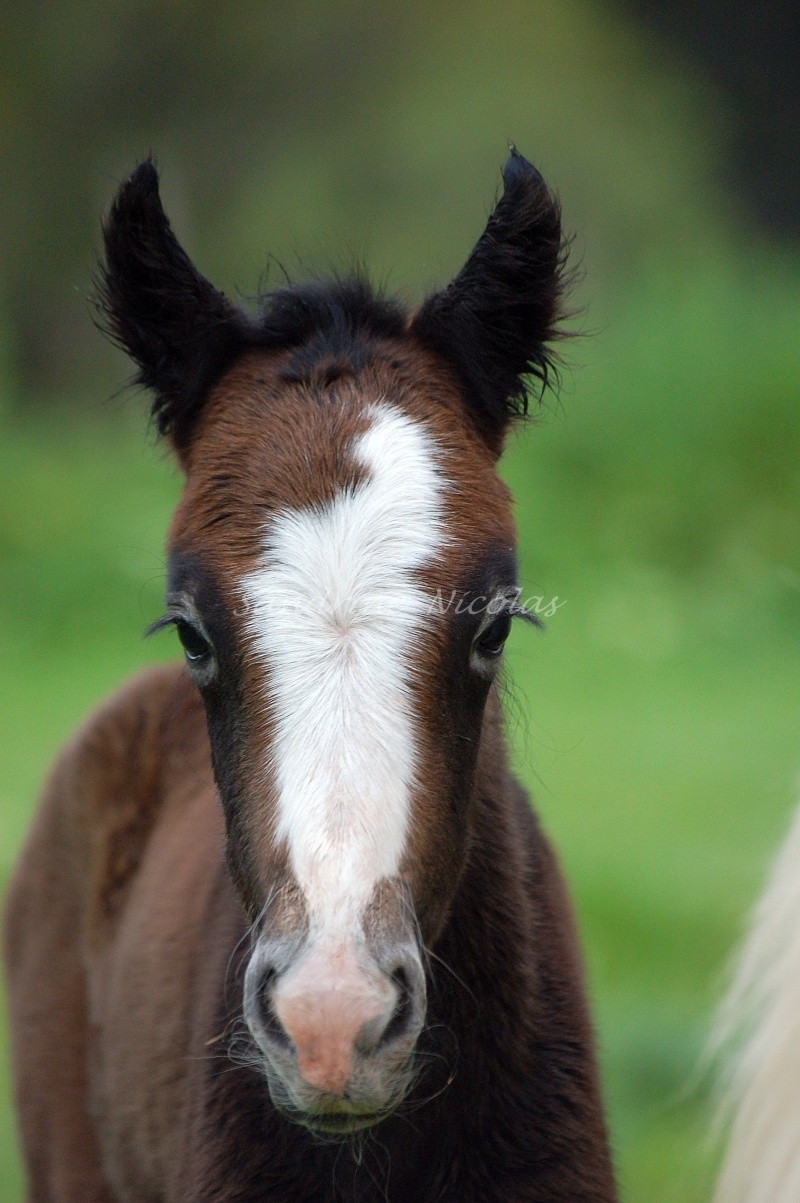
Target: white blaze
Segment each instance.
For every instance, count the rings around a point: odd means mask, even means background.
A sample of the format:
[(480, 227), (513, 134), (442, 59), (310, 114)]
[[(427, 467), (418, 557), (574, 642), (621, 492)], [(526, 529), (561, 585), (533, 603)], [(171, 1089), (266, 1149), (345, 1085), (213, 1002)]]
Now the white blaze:
[(353, 460), (367, 470), (365, 480), (324, 506), (280, 513), (267, 525), (262, 567), (242, 582), (257, 656), (263, 660), (274, 738), (269, 764), (277, 786), (277, 836), (287, 844), (294, 873), (303, 891), (314, 923), (330, 932), (352, 928), (378, 881), (397, 872), (405, 845), (418, 751), (410, 684), (431, 601), (413, 574), (443, 546), (442, 495), (447, 485), (437, 466), (433, 440), (423, 427), (390, 406), (373, 406), (371, 427), (352, 443)]

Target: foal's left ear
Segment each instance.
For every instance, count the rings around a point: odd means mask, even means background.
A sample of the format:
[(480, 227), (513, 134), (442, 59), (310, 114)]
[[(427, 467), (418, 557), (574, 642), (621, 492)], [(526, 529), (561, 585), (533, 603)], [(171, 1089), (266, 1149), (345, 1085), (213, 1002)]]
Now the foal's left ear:
[(105, 260), (99, 280), (99, 305), (105, 329), (138, 365), (137, 381), (153, 391), (152, 413), (160, 434), (168, 435), (180, 457), (190, 444), (193, 428), (213, 383), (248, 343), (249, 320), (199, 273), (177, 241), (160, 200), (157, 170), (149, 159), (140, 164), (120, 189), (104, 226)]
[(553, 356), (548, 343), (557, 336), (565, 288), (566, 245), (562, 239), (560, 207), (536, 168), (513, 148), (503, 171), (504, 191), (467, 263), (447, 288), (429, 298), (415, 316), (411, 328), (426, 345), (450, 363), (464, 384), (476, 425), (494, 452), (499, 453), (507, 426), (514, 416), (527, 412), (526, 376), (536, 376), (544, 387), (553, 368)]

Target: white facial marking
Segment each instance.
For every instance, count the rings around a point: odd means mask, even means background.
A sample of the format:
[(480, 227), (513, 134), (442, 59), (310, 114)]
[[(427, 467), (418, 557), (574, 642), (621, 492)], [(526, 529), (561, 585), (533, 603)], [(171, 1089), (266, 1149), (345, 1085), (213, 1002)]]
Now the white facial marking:
[(437, 466), (434, 441), (423, 427), (392, 407), (375, 405), (372, 426), (352, 443), (353, 460), (367, 470), (367, 478), (323, 507), (283, 512), (270, 521), (265, 534), (263, 566), (242, 582), (256, 651), (265, 666), (268, 692), (264, 705), (272, 717), (274, 737), (270, 766), (277, 785), (277, 836), (287, 844), (294, 873), (304, 893), (313, 925), (331, 934), (354, 928), (378, 881), (397, 872), (405, 845), (417, 755), (414, 716), (410, 688), (418, 641), (425, 626), (431, 600), (413, 576), (444, 545), (442, 497), (447, 485)]

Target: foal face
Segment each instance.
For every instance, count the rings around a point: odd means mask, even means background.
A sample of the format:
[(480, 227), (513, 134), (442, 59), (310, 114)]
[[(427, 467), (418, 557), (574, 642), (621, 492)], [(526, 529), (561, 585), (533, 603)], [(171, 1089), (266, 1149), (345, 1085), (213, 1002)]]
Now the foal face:
[(172, 528), (169, 604), (186, 644), (188, 664), (206, 700), (216, 770), (229, 825), (229, 860), (255, 926), (255, 942), (246, 975), (245, 1014), (278, 1102), (318, 1127), (340, 1130), (374, 1122), (402, 1097), (425, 1012), (424, 943), (435, 940), (452, 902), (467, 851), (474, 766), (486, 699), (513, 612), (515, 572), (508, 494), (495, 473), (493, 456), (473, 429), (456, 390), (432, 359), (406, 345), (374, 345), (370, 364), (330, 382), (324, 364), (304, 381), (286, 383), (286, 361), (254, 353), (225, 376), (209, 403), (188, 460), (187, 487)]
[(247, 317), (200, 275), (177, 242), (161, 205), (154, 166), (144, 162), (121, 188), (106, 224), (101, 303), (110, 332), (138, 364), (138, 380), (154, 392), (152, 414), (185, 468), (187, 484), (171, 530), (167, 622), (176, 623), (207, 712), (215, 773), (227, 822), (229, 867), (253, 925), (253, 949), (246, 972), (244, 1013), (278, 1104), (320, 1130), (345, 1131), (376, 1121), (398, 1103), (409, 1083), (412, 1053), (426, 1016), (424, 953), (446, 923), (469, 852), (480, 734), (497, 716), (491, 685), (513, 610), (515, 570), (509, 499), (494, 470), (508, 424), (526, 405), (526, 375), (548, 381), (548, 343), (559, 317), (563, 256), (558, 206), (535, 168), (513, 151), (504, 170), (504, 191), (468, 261), (452, 283), (410, 316), (357, 281), (284, 290), (267, 297), (259, 317)]

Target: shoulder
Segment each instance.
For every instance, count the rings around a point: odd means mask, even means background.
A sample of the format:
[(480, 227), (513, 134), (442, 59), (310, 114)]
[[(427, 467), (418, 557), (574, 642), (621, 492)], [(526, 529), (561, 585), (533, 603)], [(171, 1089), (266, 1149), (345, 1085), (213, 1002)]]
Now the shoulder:
[(130, 786), (161, 772), (172, 748), (177, 744), (185, 744), (188, 733), (204, 731), (204, 719), (201, 700), (182, 664), (168, 664), (145, 669), (128, 680), (87, 718), (59, 759), (84, 778), (84, 784), (90, 779), (105, 793), (112, 791), (120, 777)]
[(130, 679), (90, 715), (57, 759), (45, 788), (36, 825), (48, 827), (89, 891), (88, 904), (109, 916), (114, 913), (138, 867), (158, 817), (176, 795), (176, 780), (203, 787), (211, 780), (210, 758), (202, 702), (182, 664), (149, 668)]

